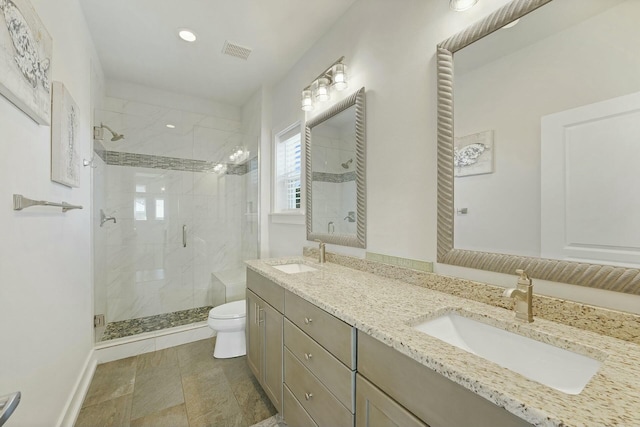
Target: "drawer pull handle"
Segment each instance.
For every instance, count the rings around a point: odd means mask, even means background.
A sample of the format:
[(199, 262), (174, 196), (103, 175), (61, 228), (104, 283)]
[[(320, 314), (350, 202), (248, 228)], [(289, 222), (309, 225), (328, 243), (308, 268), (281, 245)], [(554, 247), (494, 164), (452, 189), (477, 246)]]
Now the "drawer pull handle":
[(308, 325), (312, 323), (313, 319), (311, 318), (309, 318), (305, 317), (304, 319), (304, 323)]
[(304, 353), (304, 356), (306, 360), (308, 360), (312, 359), (312, 354), (310, 353)]
[(305, 393), (305, 398), (307, 401), (311, 399), (313, 396), (313, 394), (311, 393)]

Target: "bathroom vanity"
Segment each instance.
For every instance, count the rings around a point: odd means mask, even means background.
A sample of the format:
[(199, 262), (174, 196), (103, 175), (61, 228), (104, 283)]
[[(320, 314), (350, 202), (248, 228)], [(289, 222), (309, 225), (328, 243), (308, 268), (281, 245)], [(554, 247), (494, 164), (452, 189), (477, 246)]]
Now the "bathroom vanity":
[[(425, 285), (410, 284), (403, 280), (401, 269), (396, 269), (399, 277), (391, 278), (332, 263), (318, 264), (311, 257), (247, 261), (248, 311), (248, 357), (251, 367), (286, 422), (293, 426), (374, 426), (379, 425), (428, 426), (621, 425), (640, 425), (639, 345), (539, 318), (529, 325), (516, 322), (512, 311), (430, 289), (429, 280), (458, 280), (424, 273)], [(567, 394), (416, 330), (415, 325), (443, 314), (443, 310), (453, 310), (473, 316), (476, 320), (596, 359), (601, 365), (579, 394)], [(267, 312), (271, 308), (278, 319), (270, 322)], [(385, 267), (381, 264), (371, 269), (377, 271)], [(252, 335), (262, 327), (259, 338)]]

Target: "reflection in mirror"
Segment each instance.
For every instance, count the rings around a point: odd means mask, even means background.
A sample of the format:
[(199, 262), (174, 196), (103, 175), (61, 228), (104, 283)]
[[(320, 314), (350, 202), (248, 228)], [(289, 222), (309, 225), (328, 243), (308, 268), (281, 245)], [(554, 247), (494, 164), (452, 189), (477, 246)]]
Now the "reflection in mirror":
[(348, 234), (355, 235), (356, 231), (355, 223), (356, 199), (356, 178), (354, 159), (356, 154), (355, 121), (355, 105), (334, 116), (313, 128), (311, 154), (313, 168), (312, 172), (313, 215), (312, 232), (325, 232), (329, 234)]
[(307, 240), (320, 240), (324, 242), (357, 247), (365, 247), (365, 213), (364, 186), (365, 178), (364, 87), (362, 89), (316, 118), (308, 122), (306, 127), (307, 227)]
[[(629, 185), (640, 181), (640, 170), (633, 164), (640, 154), (640, 57), (636, 54), (640, 31), (640, 2), (633, 0), (572, 0), (532, 1), (516, 0), (472, 27), (440, 44), (438, 53), (439, 65), (439, 262), (508, 273), (524, 267), (533, 277), (640, 294), (637, 268), (640, 264), (640, 220), (631, 213), (640, 211), (640, 193), (629, 191)], [(518, 24), (510, 28), (503, 26), (520, 17)], [(455, 94), (451, 103), (446, 97)]]

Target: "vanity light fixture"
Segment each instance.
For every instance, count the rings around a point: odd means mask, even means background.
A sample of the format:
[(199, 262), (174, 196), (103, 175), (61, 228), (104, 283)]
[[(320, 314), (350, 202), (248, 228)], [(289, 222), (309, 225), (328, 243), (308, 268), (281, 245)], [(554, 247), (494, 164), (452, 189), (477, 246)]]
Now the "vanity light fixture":
[(330, 80), (325, 77), (321, 77), (314, 82), (312, 86), (312, 91), (315, 95), (315, 99), (319, 102), (325, 102), (330, 99), (329, 88)]
[(309, 111), (313, 110), (313, 106), (312, 93), (310, 89), (306, 89), (302, 91), (302, 98), (301, 103), (303, 112), (304, 111)]
[(473, 7), (478, 1), (479, 0), (450, 0), (449, 3), (450, 8), (455, 11), (464, 11), (469, 9)]
[(170, 129), (175, 129), (176, 127), (175, 125), (171, 124), (166, 124), (166, 127)]
[(332, 70), (333, 82), (332, 87), (339, 91), (345, 90), (348, 86), (346, 75), (346, 66), (342, 63), (338, 63), (333, 66)]
[(344, 57), (341, 57), (314, 79), (313, 82), (303, 89), (301, 96), (301, 107), (303, 111), (313, 111), (315, 102), (325, 102), (330, 99), (331, 94), (331, 90), (342, 91), (348, 87), (346, 70), (347, 66), (343, 63)]
[(180, 29), (178, 32), (179, 37), (183, 40), (187, 42), (195, 42), (197, 38), (195, 34), (195, 33), (188, 29)]

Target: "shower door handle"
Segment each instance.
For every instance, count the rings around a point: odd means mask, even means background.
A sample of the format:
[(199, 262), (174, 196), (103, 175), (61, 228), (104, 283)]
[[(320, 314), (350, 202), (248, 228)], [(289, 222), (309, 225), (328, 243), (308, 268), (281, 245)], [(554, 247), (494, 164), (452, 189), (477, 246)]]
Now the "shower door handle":
[(183, 247), (187, 248), (187, 226), (185, 225), (183, 225), (182, 229), (182, 233)]

